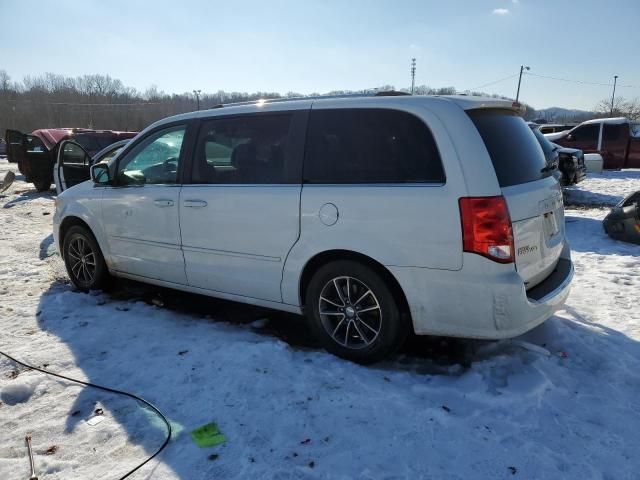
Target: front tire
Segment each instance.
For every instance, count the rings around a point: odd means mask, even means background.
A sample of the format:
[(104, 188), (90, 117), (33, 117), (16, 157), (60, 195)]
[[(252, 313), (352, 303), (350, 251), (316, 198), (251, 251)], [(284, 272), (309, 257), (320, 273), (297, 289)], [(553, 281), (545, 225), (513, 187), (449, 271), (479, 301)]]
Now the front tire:
[(71, 281), (78, 290), (85, 291), (103, 289), (107, 287), (109, 283), (110, 277), (106, 263), (97, 242), (91, 232), (84, 227), (76, 225), (72, 227), (66, 232), (63, 243), (63, 253), (65, 266)]
[(305, 312), (311, 328), (326, 350), (335, 355), (362, 364), (369, 364), (381, 360), (396, 351), (403, 343), (409, 331), (409, 325), (401, 312), (397, 301), (388, 285), (378, 273), (364, 264), (347, 260), (332, 262), (322, 267), (313, 275), (306, 291)]
[(39, 192), (44, 192), (49, 191), (51, 186), (51, 182), (45, 181), (38, 181), (33, 183), (38, 193)]

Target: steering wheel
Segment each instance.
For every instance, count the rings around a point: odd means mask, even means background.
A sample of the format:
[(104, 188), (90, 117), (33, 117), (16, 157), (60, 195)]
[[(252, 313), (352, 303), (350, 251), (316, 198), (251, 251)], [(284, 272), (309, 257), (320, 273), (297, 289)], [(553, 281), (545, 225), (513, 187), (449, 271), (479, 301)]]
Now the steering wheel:
[(178, 158), (174, 157), (168, 157), (163, 163), (163, 168), (165, 173), (173, 173), (177, 171)]

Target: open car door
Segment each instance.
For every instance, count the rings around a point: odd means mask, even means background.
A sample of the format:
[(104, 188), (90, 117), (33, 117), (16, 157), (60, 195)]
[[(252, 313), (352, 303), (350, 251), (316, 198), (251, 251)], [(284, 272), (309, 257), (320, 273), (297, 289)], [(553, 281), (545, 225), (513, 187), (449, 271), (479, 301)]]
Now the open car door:
[(7, 129), (5, 134), (5, 138), (7, 145), (7, 160), (12, 163), (17, 163), (21, 172), (21, 165), (26, 158), (27, 146), (26, 135), (19, 131)]
[(67, 189), (75, 185), (90, 179), (90, 167), (92, 163), (92, 158), (84, 149), (81, 145), (71, 140), (65, 140), (59, 146), (56, 165), (54, 167), (54, 180), (58, 194)]
[(39, 137), (14, 130), (7, 130), (5, 137), (7, 144), (7, 158), (9, 162), (17, 163), (20, 173), (24, 175), (27, 182), (33, 182), (39, 192), (49, 190), (51, 182), (51, 160), (52, 154), (43, 142)]

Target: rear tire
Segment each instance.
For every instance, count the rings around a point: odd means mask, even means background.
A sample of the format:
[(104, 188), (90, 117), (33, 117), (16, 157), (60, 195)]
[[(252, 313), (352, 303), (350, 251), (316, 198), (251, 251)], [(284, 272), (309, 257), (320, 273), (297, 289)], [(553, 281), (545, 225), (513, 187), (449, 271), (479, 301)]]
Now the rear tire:
[(44, 192), (49, 191), (51, 186), (51, 182), (43, 181), (39, 181), (37, 182), (33, 182), (33, 183), (35, 187), (38, 192)]
[(313, 275), (306, 290), (305, 311), (310, 327), (325, 349), (337, 356), (362, 364), (370, 364), (381, 360), (395, 352), (404, 342), (410, 329), (407, 320), (402, 314), (393, 293), (382, 277), (373, 269), (363, 264), (353, 261), (335, 261), (323, 266)]
[(106, 263), (99, 247), (93, 235), (87, 228), (77, 225), (72, 227), (66, 232), (63, 243), (63, 253), (65, 266), (71, 281), (75, 287), (82, 291), (104, 289), (108, 287), (111, 279)]

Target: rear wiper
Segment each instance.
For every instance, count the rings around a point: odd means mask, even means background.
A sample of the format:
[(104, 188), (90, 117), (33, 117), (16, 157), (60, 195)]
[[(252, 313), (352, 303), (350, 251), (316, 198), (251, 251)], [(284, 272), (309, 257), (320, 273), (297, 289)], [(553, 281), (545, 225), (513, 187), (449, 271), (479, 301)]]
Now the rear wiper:
[(544, 173), (556, 170), (558, 167), (558, 166), (554, 164), (550, 164), (540, 170), (541, 173)]

